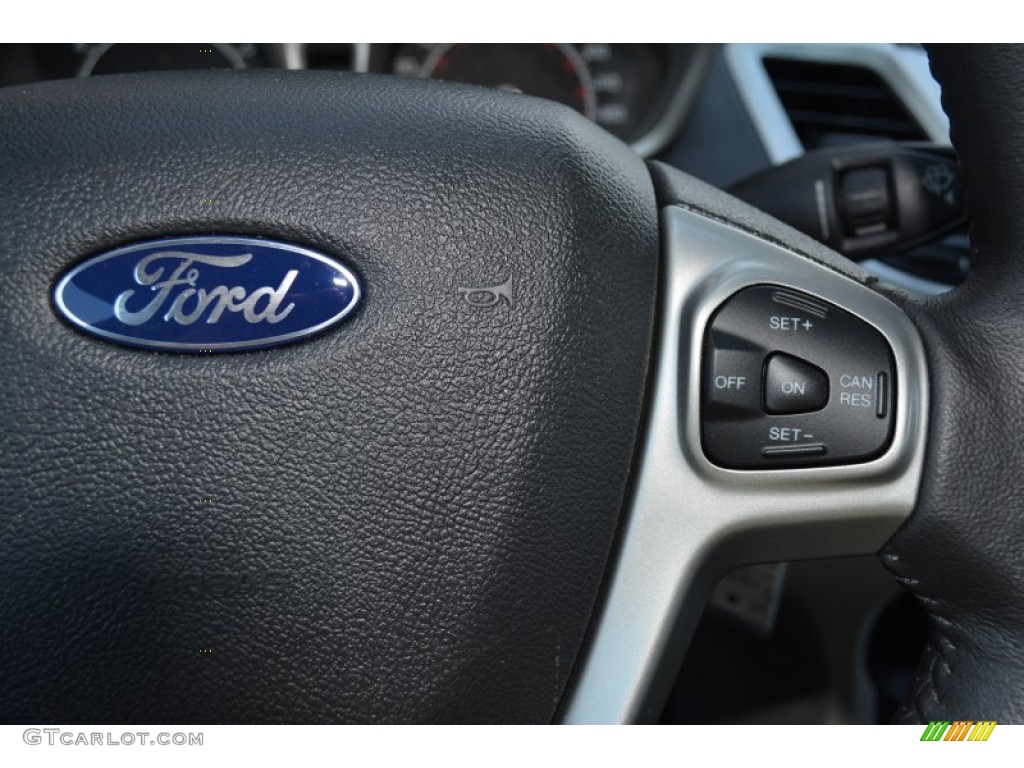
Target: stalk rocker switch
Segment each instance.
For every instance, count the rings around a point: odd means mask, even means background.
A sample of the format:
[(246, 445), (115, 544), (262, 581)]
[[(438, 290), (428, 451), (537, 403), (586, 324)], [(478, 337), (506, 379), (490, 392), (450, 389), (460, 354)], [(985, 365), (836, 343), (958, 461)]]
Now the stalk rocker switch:
[(873, 326), (834, 305), (805, 293), (780, 286), (762, 285), (743, 289), (726, 300), (712, 316), (705, 333), (702, 358), (701, 433), (703, 450), (711, 462), (731, 469), (766, 469), (845, 464), (871, 460), (885, 452), (892, 440), (897, 379), (891, 350), (886, 340)]
[(729, 192), (855, 260), (900, 252), (934, 241), (967, 225), (956, 155), (950, 147), (921, 143), (872, 143), (866, 145), (829, 147), (803, 153), (792, 161), (767, 169), (732, 186)]

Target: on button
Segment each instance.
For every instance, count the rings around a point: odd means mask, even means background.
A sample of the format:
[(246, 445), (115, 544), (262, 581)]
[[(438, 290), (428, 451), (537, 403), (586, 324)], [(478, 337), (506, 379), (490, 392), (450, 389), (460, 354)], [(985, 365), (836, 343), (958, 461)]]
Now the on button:
[(781, 353), (775, 353), (768, 360), (765, 371), (764, 388), (764, 397), (765, 411), (770, 414), (788, 414), (805, 413), (822, 409), (827, 404), (829, 395), (829, 383), (827, 375), (819, 368), (799, 358)]

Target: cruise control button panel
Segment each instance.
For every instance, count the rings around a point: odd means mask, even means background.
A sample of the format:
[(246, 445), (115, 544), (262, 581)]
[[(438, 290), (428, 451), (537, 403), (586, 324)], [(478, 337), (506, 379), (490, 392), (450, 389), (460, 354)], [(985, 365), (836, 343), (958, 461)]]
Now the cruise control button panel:
[(892, 441), (896, 379), (892, 354), (887, 341), (873, 326), (834, 305), (816, 297), (788, 288), (764, 285), (747, 288), (727, 299), (714, 314), (705, 333), (702, 361), (701, 428), (704, 453), (714, 464), (733, 469), (763, 469), (842, 464), (866, 461), (881, 455)]

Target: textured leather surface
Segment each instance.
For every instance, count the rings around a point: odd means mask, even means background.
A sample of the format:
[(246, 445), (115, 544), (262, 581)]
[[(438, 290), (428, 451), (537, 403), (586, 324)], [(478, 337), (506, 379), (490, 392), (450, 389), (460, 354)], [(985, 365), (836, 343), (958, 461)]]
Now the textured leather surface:
[[(348, 722), (549, 721), (558, 703), (592, 610), (623, 499), (641, 406), (656, 287), (656, 203), (647, 169), (627, 148), (566, 108), (520, 96), (444, 84), (304, 72), (129, 75), (0, 90), (0, 393), (0, 722)], [(137, 239), (190, 232), (272, 236), (340, 256), (363, 277), (367, 298), (355, 319), (311, 342), (263, 352), (205, 358), (130, 351), (83, 336), (56, 319), (49, 298), (55, 277), (85, 255)], [(512, 277), (514, 304), (476, 310), (462, 302), (457, 287), (496, 285)]]
[(920, 327), (928, 352), (932, 385), (931, 418), (926, 469), (917, 510), (883, 550), (882, 560), (930, 612), (930, 628), (926, 651), (914, 680), (912, 693), (897, 715), (898, 722), (919, 722), (934, 719), (985, 719), (1024, 723), (1024, 439), (1024, 248), (1024, 46), (973, 45), (931, 48), (933, 71), (940, 82), (965, 183), (972, 249), (972, 272), (966, 284), (950, 294), (925, 301), (894, 295)]

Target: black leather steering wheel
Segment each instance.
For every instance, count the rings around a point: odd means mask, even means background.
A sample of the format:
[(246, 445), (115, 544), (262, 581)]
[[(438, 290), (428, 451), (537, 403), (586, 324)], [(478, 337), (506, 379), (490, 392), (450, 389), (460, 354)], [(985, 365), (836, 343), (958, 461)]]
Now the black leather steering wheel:
[(883, 561), (924, 605), (929, 614), (929, 639), (910, 696), (898, 716), (904, 723), (956, 718), (990, 719), (1014, 723), (1024, 722), (1024, 604), (1021, 599), (1024, 582), (1020, 476), (1024, 455), (1018, 435), (1024, 410), (1024, 378), (1018, 289), (1024, 276), (1019, 255), (1024, 225), (1018, 211), (1024, 199), (1024, 159), (1019, 141), (1024, 125), (1020, 86), (1024, 73), (1024, 47), (1016, 45), (956, 45), (930, 48), (933, 70), (943, 89), (943, 104), (951, 120), (951, 134), (964, 177), (972, 247), (971, 277), (951, 294), (929, 300), (894, 296), (920, 329), (927, 347), (932, 385), (928, 451), (916, 512), (882, 552)]
[[(658, 672), (679, 663), (706, 584), (725, 568), (750, 560), (875, 551), (907, 520), (883, 552), (885, 563), (923, 600), (931, 615), (931, 638), (904, 720), (968, 718), (1018, 721), (1024, 711), (1018, 470), (1024, 365), (1017, 349), (1018, 205), (1024, 197), (1020, 136), (1024, 50), (974, 45), (932, 52), (969, 190), (975, 269), (964, 288), (928, 301), (878, 288), (870, 275), (787, 227), (672, 169), (650, 164), (567, 108), (513, 94), (441, 83), (310, 73), (175, 73), (107, 77), (0, 90), (0, 253), (2, 392), (0, 419), (0, 719), (6, 722), (531, 722), (647, 719), (658, 712)], [(898, 382), (896, 435), (886, 455), (854, 465), (744, 472), (713, 467), (699, 451), (699, 339), (710, 312), (732, 291), (764, 281), (811, 292), (867, 320), (892, 343)], [(287, 241), (340, 257), (362, 277), (367, 296), (354, 320), (299, 344), (235, 355), (180, 355), (127, 349), (75, 332), (50, 305), (54, 281), (84, 257), (142, 239), (227, 233)], [(508, 300), (482, 306), (465, 300), (465, 288), (508, 285)]]

